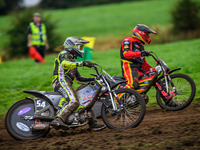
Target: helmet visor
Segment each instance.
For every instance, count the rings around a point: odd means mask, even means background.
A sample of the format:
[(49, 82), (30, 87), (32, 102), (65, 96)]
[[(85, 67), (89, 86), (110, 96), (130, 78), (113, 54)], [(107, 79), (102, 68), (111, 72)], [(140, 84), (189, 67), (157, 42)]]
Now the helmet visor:
[(82, 51), (84, 47), (84, 45), (82, 44), (80, 45), (78, 45), (78, 49)]
[(150, 34), (149, 32), (144, 32), (144, 36), (145, 38), (149, 38), (150, 37), (149, 33)]
[(68, 49), (72, 48), (75, 48), (82, 51), (84, 47), (83, 43), (82, 45), (65, 45), (64, 48), (70, 48)]

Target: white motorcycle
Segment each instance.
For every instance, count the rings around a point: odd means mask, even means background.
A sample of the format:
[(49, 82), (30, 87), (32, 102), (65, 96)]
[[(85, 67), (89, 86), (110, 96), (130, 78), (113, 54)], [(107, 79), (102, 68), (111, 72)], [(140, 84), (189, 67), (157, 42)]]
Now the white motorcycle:
[[(57, 129), (67, 129), (80, 127), (86, 125), (93, 116), (91, 110), (97, 100), (102, 103), (101, 110), (101, 116), (104, 123), (111, 129), (115, 128), (124, 129), (135, 127), (139, 125), (143, 119), (145, 114), (145, 103), (141, 95), (136, 91), (132, 89), (121, 89), (115, 90), (118, 85), (127, 82), (124, 80), (117, 82), (107, 73), (103, 69), (100, 74), (98, 70), (99, 68), (97, 64), (93, 67), (96, 71), (96, 80), (89, 84), (85, 85), (81, 85), (77, 90), (77, 94), (79, 99), (80, 105), (77, 110), (72, 113), (65, 122), (65, 126), (59, 127), (54, 127)], [(38, 138), (46, 136), (49, 132), (52, 127), (51, 122), (59, 111), (58, 105), (61, 99), (63, 99), (62, 95), (57, 92), (52, 92), (32, 90), (33, 91), (23, 91), (35, 97), (28, 97), (15, 103), (8, 111), (5, 120), (6, 128), (9, 134), (14, 138), (20, 140), (29, 140)], [(121, 93), (122, 96), (119, 99), (118, 95)]]

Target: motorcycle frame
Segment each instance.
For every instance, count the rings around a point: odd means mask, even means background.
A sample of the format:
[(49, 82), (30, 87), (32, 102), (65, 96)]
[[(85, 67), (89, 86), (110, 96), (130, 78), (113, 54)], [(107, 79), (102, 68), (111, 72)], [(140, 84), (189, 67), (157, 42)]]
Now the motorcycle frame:
[[(176, 95), (169, 96), (173, 93), (175, 93), (176, 89), (171, 79), (170, 74), (171, 74), (176, 71), (181, 70), (181, 68), (178, 68), (171, 70), (168, 68), (170, 70), (166, 70), (166, 66), (164, 66), (164, 64), (158, 59), (153, 55), (151, 53), (150, 56), (152, 56), (156, 62), (158, 67), (159, 64), (161, 66), (161, 70), (162, 74), (158, 79), (158, 77), (160, 74), (157, 75), (153, 80), (150, 85), (148, 85), (144, 92), (140, 93), (143, 94), (143, 93), (145, 94), (150, 90), (152, 86), (153, 86), (160, 90), (163, 96), (168, 99), (172, 98), (172, 97)], [(158, 82), (162, 79), (164, 78), (165, 79), (165, 83), (167, 91), (165, 92), (161, 87)], [(169, 89), (169, 83), (168, 85), (169, 81), (171, 84), (173, 89), (174, 90), (170, 92), (168, 91)]]
[[(100, 74), (96, 66), (92, 67), (95, 69), (97, 73), (96, 78), (97, 76), (97, 82), (99, 82), (98, 78), (99, 79), (102, 80), (104, 84), (105, 84), (107, 88), (106, 88), (107, 90), (100, 94), (98, 94), (98, 97), (100, 97), (104, 95), (106, 93), (108, 93), (110, 97), (112, 105), (114, 111), (117, 111), (118, 109), (115, 101), (113, 97), (114, 96), (117, 100), (119, 103), (119, 100), (116, 94), (113, 89), (117, 86), (122, 83), (127, 82), (126, 80), (122, 81), (117, 83), (112, 86), (108, 83), (107, 79), (105, 78), (103, 74)], [(51, 107), (46, 108), (49, 109), (51, 113), (52, 114), (57, 111), (54, 105), (49, 98), (40, 92), (36, 90), (31, 90), (27, 91), (22, 91), (25, 93), (35, 96), (35, 98), (40, 98), (47, 102)], [(53, 120), (54, 117), (51, 114), (50, 118), (41, 116), (40, 113), (44, 112), (43, 111), (39, 111), (41, 112), (35, 113), (34, 118), (37, 119), (37, 118), (42, 119), (49, 120)], [(88, 109), (92, 108), (92, 106), (93, 106), (95, 102), (90, 107), (85, 107), (84, 111), (85, 110), (89, 110)], [(34, 101), (34, 104), (35, 102), (34, 98), (30, 98), (28, 97), (26, 98)], [(99, 98), (96, 97), (96, 100), (93, 101), (95, 101)]]
[[(114, 111), (118, 111), (117, 104), (116, 106), (116, 102), (113, 97), (114, 96), (116, 98), (118, 103), (120, 103), (119, 99), (117, 95), (113, 89), (119, 85), (123, 83), (124, 83), (128, 82), (126, 80), (119, 82), (115, 84), (111, 87), (111, 86), (108, 82), (104, 76), (104, 75), (99, 73), (97, 68), (95, 65), (94, 68), (97, 73), (97, 78), (98, 78), (102, 79), (105, 84), (107, 88), (107, 90), (102, 93), (99, 97), (103, 96), (105, 93), (108, 93), (110, 97), (112, 106)], [(103, 103), (105, 103), (104, 101)]]

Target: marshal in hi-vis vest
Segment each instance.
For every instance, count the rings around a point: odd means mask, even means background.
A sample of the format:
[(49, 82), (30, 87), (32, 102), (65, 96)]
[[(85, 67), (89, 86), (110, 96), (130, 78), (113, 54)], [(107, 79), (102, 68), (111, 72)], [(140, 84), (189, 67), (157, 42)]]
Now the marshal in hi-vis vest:
[(31, 32), (32, 32), (31, 39), (31, 44), (34, 45), (38, 45), (43, 46), (45, 45), (46, 37), (46, 28), (44, 24), (42, 22), (41, 25), (41, 32), (40, 32), (38, 27), (33, 23), (35, 22), (31, 22), (30, 24)]

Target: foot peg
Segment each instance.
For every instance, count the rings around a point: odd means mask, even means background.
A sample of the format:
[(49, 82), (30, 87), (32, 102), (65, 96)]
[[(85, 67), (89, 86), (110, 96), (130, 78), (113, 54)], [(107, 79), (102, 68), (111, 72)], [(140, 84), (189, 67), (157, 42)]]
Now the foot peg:
[(147, 95), (146, 94), (142, 94), (142, 96), (146, 104), (149, 102), (149, 99)]
[(60, 118), (57, 118), (53, 120), (50, 124), (51, 126), (56, 127), (60, 127), (69, 128), (69, 126), (64, 123)]

